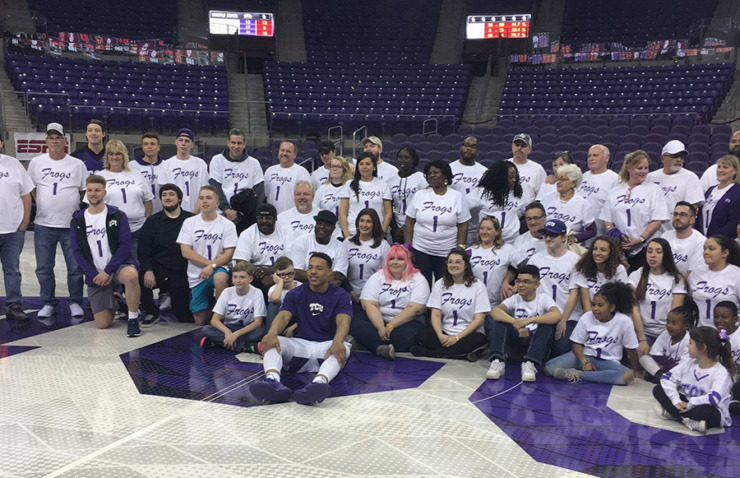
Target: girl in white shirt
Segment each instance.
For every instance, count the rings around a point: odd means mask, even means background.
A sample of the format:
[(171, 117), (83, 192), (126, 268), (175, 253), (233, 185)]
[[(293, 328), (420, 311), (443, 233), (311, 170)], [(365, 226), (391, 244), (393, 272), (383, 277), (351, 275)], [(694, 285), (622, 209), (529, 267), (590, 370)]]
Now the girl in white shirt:
[(732, 388), (732, 400), (729, 406), (731, 415), (740, 415), (740, 328), (738, 325), (738, 307), (734, 302), (728, 301), (724, 301), (717, 304), (714, 309), (714, 327), (721, 332), (725, 330), (728, 336), (731, 347), (732, 356), (735, 367), (734, 384)]
[(658, 383), (663, 373), (671, 369), (688, 356), (689, 331), (696, 325), (699, 313), (697, 306), (691, 298), (687, 298), (683, 305), (671, 310), (667, 316), (666, 329), (658, 337), (651, 347), (649, 355), (640, 356), (640, 363), (646, 372), (646, 379)]
[(368, 280), (362, 290), (361, 300), (363, 310), (353, 316), (349, 333), (368, 350), (383, 358), (394, 359), (396, 352), (408, 352), (416, 343), (417, 335), (423, 327), (423, 315), (430, 294), (429, 287), (424, 277), (412, 263), (409, 249), (405, 245), (395, 244), (390, 249), (381, 269), (374, 273)]
[(699, 325), (708, 326), (713, 326), (713, 308), (720, 302), (728, 300), (737, 304), (740, 303), (740, 256), (740, 250), (736, 242), (724, 236), (719, 235), (709, 237), (704, 244), (704, 265), (695, 270), (689, 275), (688, 288), (699, 308), (700, 312)]
[(624, 348), (628, 349), (630, 359), (636, 368), (638, 363), (637, 350), (638, 343), (630, 317), (633, 300), (632, 290), (625, 283), (611, 282), (604, 285), (594, 297), (592, 311), (584, 314), (579, 320), (571, 336), (572, 351), (548, 361), (545, 366), (544, 373), (560, 380), (577, 381), (581, 380), (618, 385), (627, 385), (638, 375), (637, 368), (632, 371), (620, 364)]
[(344, 185), (340, 193), (340, 207), (339, 220), (343, 236), (347, 238), (356, 232), (355, 221), (358, 214), (362, 209), (368, 208), (375, 209), (380, 217), (383, 231), (388, 231), (392, 217), (392, 200), (389, 187), (384, 181), (378, 179), (377, 164), (377, 159), (372, 153), (364, 152), (358, 156), (357, 163), (353, 180)]
[(701, 326), (690, 331), (689, 360), (685, 360), (673, 369), (663, 374), (661, 381), (653, 390), (653, 395), (661, 406), (655, 410), (661, 418), (680, 421), (689, 429), (704, 434), (709, 428), (731, 427), (732, 421), (729, 411), (731, 395), (732, 378), (735, 373), (729, 337), (726, 331), (719, 332), (712, 327)]
[(593, 298), (605, 283), (612, 281), (627, 283), (628, 278), (619, 243), (616, 239), (608, 236), (599, 236), (593, 242), (589, 248), (576, 265), (570, 284), (571, 289), (578, 288), (584, 312), (590, 311)]
[(388, 242), (384, 240), (384, 235), (378, 214), (374, 209), (362, 209), (356, 217), (356, 234), (342, 242), (348, 258), (348, 266), (347, 277), (352, 289), (350, 293), (354, 304), (359, 305), (361, 292), (368, 279), (381, 267), (389, 249)]
[(434, 284), (427, 306), (431, 311), (431, 324), (420, 331), (418, 335), (418, 345), (411, 347), (410, 352), (416, 356), (454, 358), (467, 358), (472, 361), (476, 361), (478, 357), (475, 351), (485, 346), (487, 340), (483, 330), (484, 318), (491, 308), (485, 286), (475, 278), (470, 263), (470, 257), (464, 250), (459, 248), (451, 251), (447, 256), (447, 265), (443, 277)]

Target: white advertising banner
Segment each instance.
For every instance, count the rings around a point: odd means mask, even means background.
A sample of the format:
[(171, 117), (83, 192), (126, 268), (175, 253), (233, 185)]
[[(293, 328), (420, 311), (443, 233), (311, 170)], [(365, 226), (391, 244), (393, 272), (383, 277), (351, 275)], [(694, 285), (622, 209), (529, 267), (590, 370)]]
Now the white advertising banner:
[[(46, 134), (39, 132), (33, 132), (31, 133), (14, 133), (16, 156), (18, 160), (26, 162), (39, 155), (47, 153)], [(67, 140), (67, 144), (64, 151), (69, 155), (70, 134), (65, 135)]]

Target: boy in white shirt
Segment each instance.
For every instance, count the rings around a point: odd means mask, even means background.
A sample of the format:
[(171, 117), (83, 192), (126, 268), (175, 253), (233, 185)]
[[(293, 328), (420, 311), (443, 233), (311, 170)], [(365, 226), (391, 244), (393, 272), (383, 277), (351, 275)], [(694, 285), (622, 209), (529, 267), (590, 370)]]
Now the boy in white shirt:
[(189, 261), (187, 271), (188, 279), (192, 295), (190, 306), (196, 325), (204, 326), (211, 317), (209, 304), (214, 292), (217, 300), (229, 282), (229, 265), (238, 241), (235, 224), (224, 217), (218, 214), (218, 190), (214, 186), (206, 185), (201, 188), (198, 207), (202, 213), (185, 220), (177, 238), (183, 257)]
[(195, 145), (193, 132), (189, 129), (183, 128), (176, 133), (177, 154), (165, 161), (161, 167), (157, 180), (159, 185), (171, 183), (176, 185), (183, 191), (182, 209), (198, 213), (198, 202), (201, 188), (209, 183), (208, 167), (202, 159), (189, 153)]
[(258, 343), (265, 333), (263, 322), (266, 315), (264, 298), (260, 290), (254, 287), (250, 287), (256, 268), (248, 262), (244, 261), (234, 266), (232, 273), (232, 279), (234, 286), (225, 289), (218, 299), (213, 309), (213, 314), (210, 325), (203, 326), (202, 332), (204, 336), (200, 342), (201, 348), (211, 348), (222, 347), (239, 353), (244, 352), (258, 353)]
[(489, 332), (489, 344), (491, 351), (492, 363), (486, 375), (486, 379), (498, 379), (504, 374), (506, 358), (511, 359), (513, 350), (518, 361), (522, 352), (524, 352), (521, 368), (521, 381), (532, 382), (536, 380), (536, 365), (542, 365), (548, 356), (554, 332), (554, 325), (560, 320), (560, 311), (551, 298), (547, 294), (538, 293), (540, 275), (538, 267), (526, 264), (518, 269), (516, 283), (517, 293), (505, 300), (491, 311), (491, 316), (494, 320)]

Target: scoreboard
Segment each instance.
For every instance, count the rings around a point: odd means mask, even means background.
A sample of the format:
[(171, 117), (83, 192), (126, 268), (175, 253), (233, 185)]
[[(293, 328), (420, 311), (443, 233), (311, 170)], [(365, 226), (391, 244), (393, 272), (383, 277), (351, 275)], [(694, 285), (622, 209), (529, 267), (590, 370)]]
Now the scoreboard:
[(506, 15), (475, 15), (467, 17), (466, 32), (466, 39), (484, 39), (507, 38), (528, 38), (530, 29), (531, 14), (508, 14)]
[(274, 36), (274, 15), (269, 13), (236, 12), (209, 10), (209, 30), (211, 34), (222, 35), (230, 35), (237, 34), (241, 36), (247, 36), (270, 37)]

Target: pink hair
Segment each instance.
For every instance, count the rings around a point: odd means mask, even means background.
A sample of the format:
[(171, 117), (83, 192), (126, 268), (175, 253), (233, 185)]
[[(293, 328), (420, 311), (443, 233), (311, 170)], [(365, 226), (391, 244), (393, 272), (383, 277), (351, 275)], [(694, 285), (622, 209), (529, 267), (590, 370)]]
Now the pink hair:
[(406, 270), (403, 272), (401, 280), (408, 283), (419, 271), (414, 265), (411, 259), (410, 253), (408, 249), (402, 245), (398, 244), (391, 245), (391, 247), (383, 263), (382, 268), (386, 282), (392, 282), (394, 279), (389, 269), (388, 263), (391, 258), (401, 258), (405, 260), (407, 264)]

